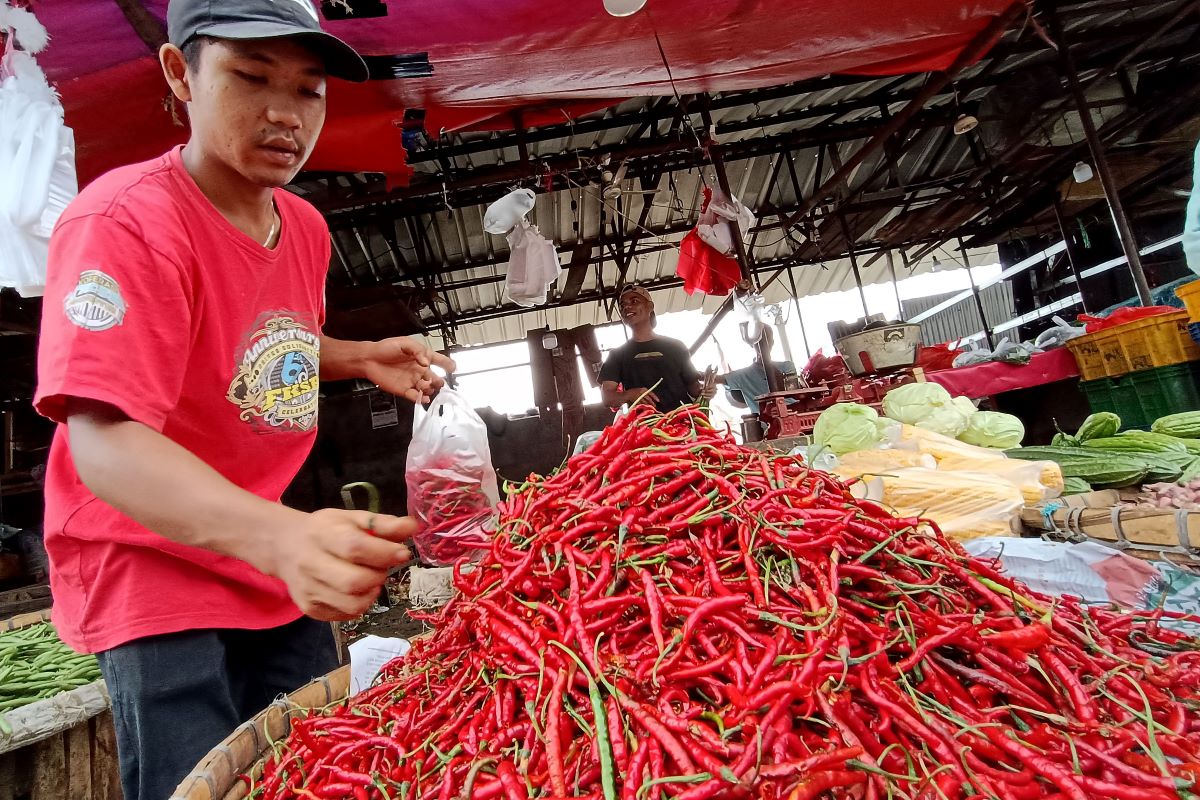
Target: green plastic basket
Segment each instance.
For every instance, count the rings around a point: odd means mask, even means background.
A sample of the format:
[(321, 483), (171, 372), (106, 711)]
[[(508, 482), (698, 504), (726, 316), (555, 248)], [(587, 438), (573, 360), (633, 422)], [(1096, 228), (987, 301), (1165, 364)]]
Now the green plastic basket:
[(1115, 378), (1104, 378), (1080, 383), (1080, 387), (1087, 397), (1092, 412), (1111, 412), (1120, 415), (1124, 429), (1146, 428), (1160, 417), (1179, 412), (1200, 410), (1200, 370), (1194, 362), (1139, 371)]

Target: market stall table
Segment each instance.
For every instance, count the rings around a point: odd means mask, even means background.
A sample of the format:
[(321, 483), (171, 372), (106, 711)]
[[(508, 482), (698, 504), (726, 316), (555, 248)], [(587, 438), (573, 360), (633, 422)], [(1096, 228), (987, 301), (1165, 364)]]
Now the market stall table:
[(978, 399), (1015, 390), (1032, 388), (1079, 377), (1079, 371), (1073, 355), (1065, 347), (1033, 355), (1029, 363), (1025, 365), (996, 362), (990, 362), (971, 366), (925, 373), (927, 380), (940, 384), (953, 395), (963, 395), (974, 399)]

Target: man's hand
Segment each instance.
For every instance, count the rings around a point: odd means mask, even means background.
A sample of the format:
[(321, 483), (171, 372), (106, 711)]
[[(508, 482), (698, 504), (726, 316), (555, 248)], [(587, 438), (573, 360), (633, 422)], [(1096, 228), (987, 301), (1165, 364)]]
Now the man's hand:
[(398, 517), (361, 511), (324, 509), (301, 516), (295, 527), (279, 532), (270, 572), (285, 582), (292, 599), (307, 616), (326, 621), (354, 619), (366, 612), (377, 597), (390, 569), (408, 562), (412, 558), (409, 548), (402, 544), (418, 530), (418, 522), (408, 517)]
[(456, 367), (452, 359), (430, 348), (421, 342), (407, 337), (395, 337), (366, 344), (363, 363), (363, 376), (385, 391), (405, 398), (415, 403), (427, 402), (437, 390), (444, 385), (444, 380), (431, 369), (431, 364), (452, 373)]
[(640, 388), (627, 389), (624, 393), (624, 402), (630, 405), (631, 407), (639, 404), (644, 404), (653, 406), (657, 406), (660, 400), (657, 394), (645, 388)]

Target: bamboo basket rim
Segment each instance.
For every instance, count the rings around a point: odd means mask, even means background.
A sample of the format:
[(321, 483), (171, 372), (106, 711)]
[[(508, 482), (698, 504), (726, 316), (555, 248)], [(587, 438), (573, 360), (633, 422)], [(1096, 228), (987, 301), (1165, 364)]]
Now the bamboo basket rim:
[(239, 800), (247, 796), (247, 785), (238, 778), (259, 762), (274, 742), (289, 734), (292, 716), (314, 708), (319, 708), (348, 698), (350, 682), (350, 665), (347, 664), (309, 683), (272, 704), (236, 729), (204, 757), (193, 771), (183, 779), (169, 800)]

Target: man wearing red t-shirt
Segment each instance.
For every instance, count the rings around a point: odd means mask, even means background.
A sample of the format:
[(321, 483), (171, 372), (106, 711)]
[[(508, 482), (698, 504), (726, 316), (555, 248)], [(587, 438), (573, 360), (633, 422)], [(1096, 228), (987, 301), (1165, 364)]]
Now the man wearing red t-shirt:
[(452, 361), (415, 341), (345, 342), (322, 336), (324, 282), (330, 254), (329, 230), (315, 208), (281, 188), (299, 172), (324, 123), (326, 75), (365, 81), (366, 65), (349, 46), (322, 31), (310, 0), (172, 0), (168, 10), (169, 43), (159, 53), (164, 73), (174, 95), (187, 105), (192, 135), (186, 145), (152, 161), (115, 170), (89, 185), (63, 215), (52, 240), (39, 361), (37, 409), (58, 423), (46, 478), (46, 538), (58, 630), (69, 646), (98, 654), (114, 707), (125, 800), (163, 800), (209, 748), (273, 699), (337, 665), (328, 621), (355, 617), (371, 605), (389, 569), (410, 558), (403, 543), (417, 527), (408, 519), (333, 509), (304, 514), (277, 502), (314, 444), (320, 380), (359, 377), (418, 402), (442, 383), (429, 367), (453, 368)]

